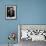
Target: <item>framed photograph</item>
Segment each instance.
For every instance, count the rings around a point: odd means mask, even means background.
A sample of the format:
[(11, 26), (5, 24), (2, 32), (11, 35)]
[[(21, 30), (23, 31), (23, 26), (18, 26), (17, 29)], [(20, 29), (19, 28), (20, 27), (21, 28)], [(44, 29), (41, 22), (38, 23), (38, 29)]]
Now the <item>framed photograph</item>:
[(16, 19), (16, 5), (6, 5), (6, 19)]

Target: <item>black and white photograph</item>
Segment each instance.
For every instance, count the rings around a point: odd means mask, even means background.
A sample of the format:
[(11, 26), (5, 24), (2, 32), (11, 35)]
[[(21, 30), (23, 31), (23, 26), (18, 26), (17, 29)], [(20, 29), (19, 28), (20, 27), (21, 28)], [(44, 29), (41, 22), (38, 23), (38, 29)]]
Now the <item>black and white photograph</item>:
[(16, 19), (16, 5), (6, 5), (6, 19)]

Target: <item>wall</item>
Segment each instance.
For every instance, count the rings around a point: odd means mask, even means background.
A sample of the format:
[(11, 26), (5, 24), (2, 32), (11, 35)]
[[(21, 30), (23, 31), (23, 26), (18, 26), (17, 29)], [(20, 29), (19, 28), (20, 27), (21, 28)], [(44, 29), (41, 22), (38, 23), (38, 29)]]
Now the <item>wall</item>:
[[(2, 0), (2, 2), (0, 2), (0, 44), (7, 44), (8, 42), (7, 35), (8, 37), (9, 32), (14, 32), (15, 30), (16, 34), (18, 32), (17, 27), (18, 24), (46, 24), (46, 0)], [(15, 20), (5, 20), (5, 5), (7, 5), (8, 4), (15, 4), (17, 7), (17, 19)], [(17, 40), (16, 38), (16, 42), (17, 44)]]

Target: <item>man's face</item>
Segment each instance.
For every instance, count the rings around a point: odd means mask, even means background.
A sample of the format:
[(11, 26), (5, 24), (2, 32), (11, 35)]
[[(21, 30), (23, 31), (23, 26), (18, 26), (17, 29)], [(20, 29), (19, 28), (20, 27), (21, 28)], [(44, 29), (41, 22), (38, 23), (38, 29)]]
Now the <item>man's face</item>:
[(10, 13), (12, 16), (13, 10), (13, 8), (10, 8)]
[(14, 10), (12, 9), (14, 8), (10, 8), (10, 11)]

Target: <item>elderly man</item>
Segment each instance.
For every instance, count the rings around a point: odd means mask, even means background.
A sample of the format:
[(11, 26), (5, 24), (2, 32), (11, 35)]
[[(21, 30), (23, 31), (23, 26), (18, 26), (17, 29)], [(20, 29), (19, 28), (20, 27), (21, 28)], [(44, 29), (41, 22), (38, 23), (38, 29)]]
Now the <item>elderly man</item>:
[(8, 7), (7, 10), (7, 17), (14, 17), (15, 15), (15, 13), (13, 12), (15, 12), (13, 7)]

